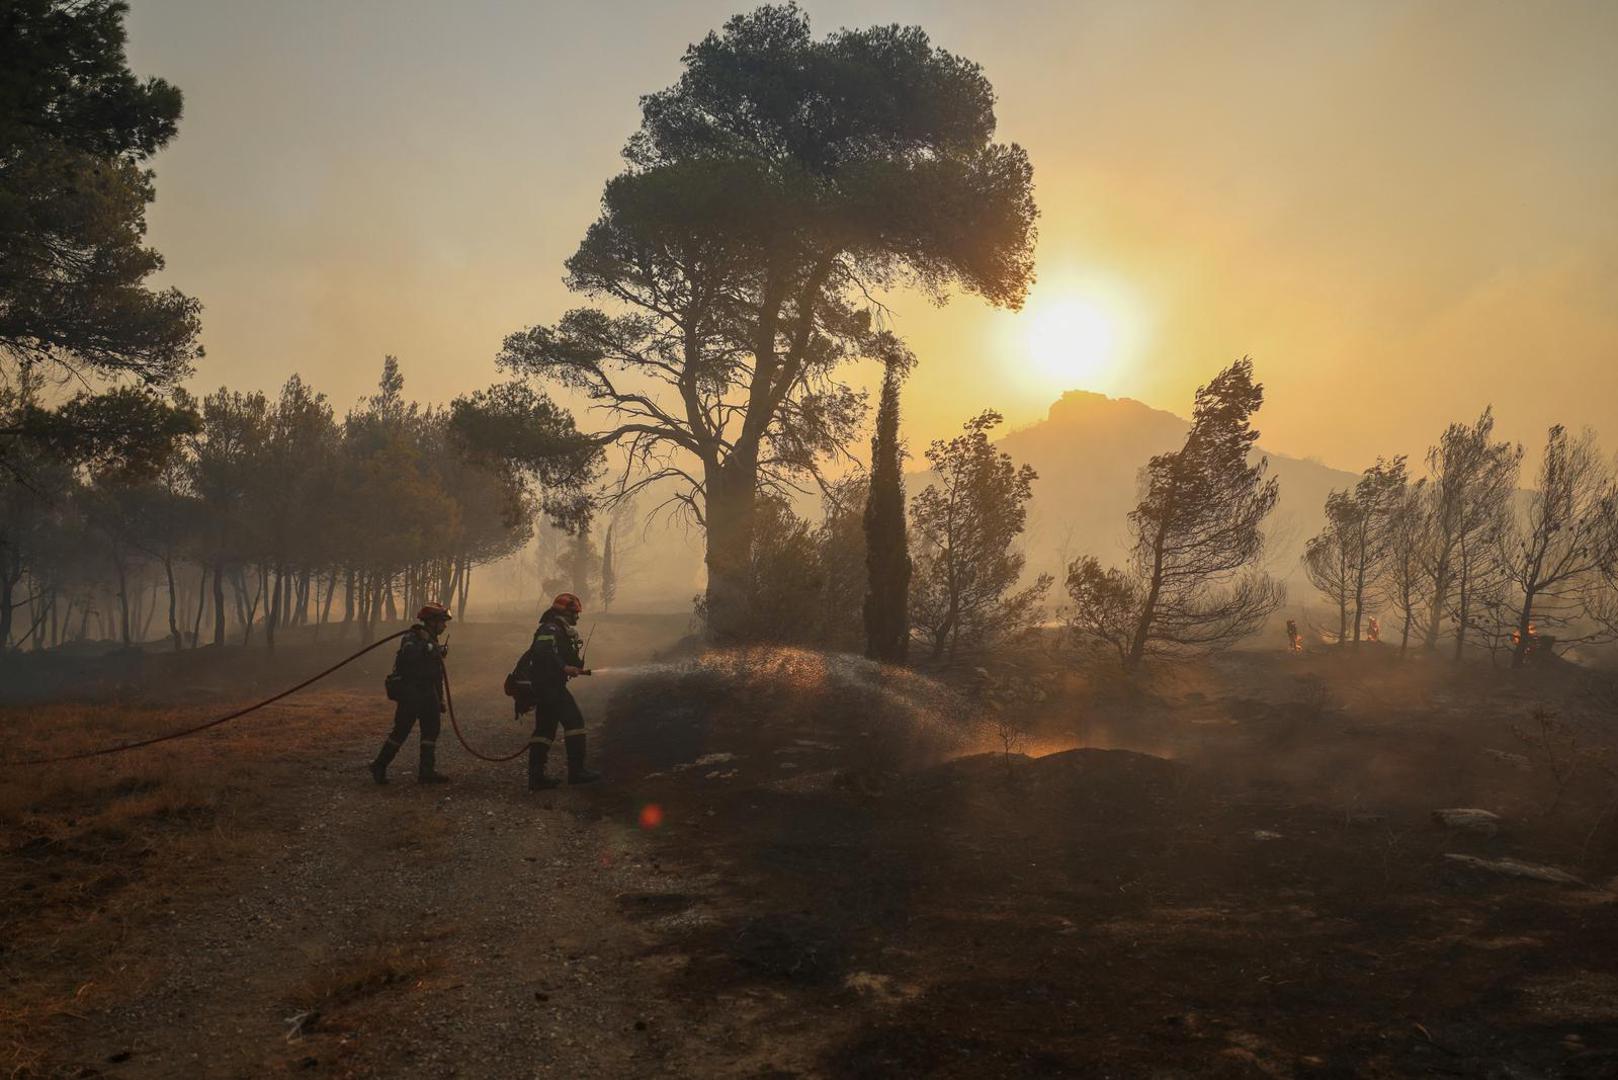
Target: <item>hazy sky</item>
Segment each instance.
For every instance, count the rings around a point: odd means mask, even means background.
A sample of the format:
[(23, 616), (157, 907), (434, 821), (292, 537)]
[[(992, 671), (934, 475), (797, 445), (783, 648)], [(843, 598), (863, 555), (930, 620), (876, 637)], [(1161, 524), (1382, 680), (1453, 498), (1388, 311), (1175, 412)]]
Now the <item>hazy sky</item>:
[[(897, 325), (924, 365), (906, 395), (911, 445), (949, 432), (986, 403), (1027, 424), (1069, 385), (1129, 396), (1184, 414), (1195, 386), (1230, 358), (1250, 353), (1270, 394), (1259, 423), (1271, 448), (1358, 469), (1378, 453), (1420, 452), (1443, 425), (1494, 403), (1505, 435), (1537, 443), (1550, 422), (1597, 426), (1618, 449), (1618, 3), (1077, 3), (1073, 2), (805, 3), (818, 31), (888, 22), (920, 23), (940, 45), (981, 62), (999, 94), (1000, 135), (1029, 149), (1041, 208), (1038, 283), (1026, 315), (1006, 315), (964, 295), (943, 309), (900, 296)], [(707, 2), (554, 4), (484, 0), (133, 0), (130, 55), (137, 71), (173, 80), (187, 95), (180, 137), (160, 157), (150, 239), (169, 259), (167, 279), (204, 301), (207, 356), (195, 385), (274, 387), (296, 370), (345, 407), (373, 384), (384, 352), (399, 355), (413, 395), (437, 401), (494, 381), (493, 355), (506, 332), (555, 318), (572, 302), (559, 280), (638, 117), (637, 98), (674, 80), (683, 48), (744, 5)]]

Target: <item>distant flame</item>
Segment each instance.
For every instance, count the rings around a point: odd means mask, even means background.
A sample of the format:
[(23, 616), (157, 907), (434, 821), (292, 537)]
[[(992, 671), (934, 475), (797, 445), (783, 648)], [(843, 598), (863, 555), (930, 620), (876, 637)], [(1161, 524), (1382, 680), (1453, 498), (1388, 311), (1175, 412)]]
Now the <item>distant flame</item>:
[[(1535, 648), (1535, 639), (1539, 637), (1535, 624), (1531, 621), (1527, 627), (1527, 635), (1529, 640), (1527, 652), (1533, 652)], [(1522, 639), (1522, 635), (1519, 631), (1514, 629), (1510, 636), (1513, 649), (1517, 648), (1521, 643)]]

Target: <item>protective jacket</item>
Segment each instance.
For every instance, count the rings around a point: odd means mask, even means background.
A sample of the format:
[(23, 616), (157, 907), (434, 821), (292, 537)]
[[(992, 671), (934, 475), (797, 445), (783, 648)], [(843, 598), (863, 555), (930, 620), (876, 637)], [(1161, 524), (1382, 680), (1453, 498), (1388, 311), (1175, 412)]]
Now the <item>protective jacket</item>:
[(582, 643), (575, 627), (569, 624), (562, 612), (552, 608), (542, 616), (529, 651), (530, 663), (530, 676), (536, 691), (566, 688), (567, 681), (565, 667), (583, 668)]
[(402, 638), (395, 660), (394, 670), (405, 690), (413, 696), (430, 697), (436, 702), (443, 680), (443, 650), (422, 624), (416, 624)]

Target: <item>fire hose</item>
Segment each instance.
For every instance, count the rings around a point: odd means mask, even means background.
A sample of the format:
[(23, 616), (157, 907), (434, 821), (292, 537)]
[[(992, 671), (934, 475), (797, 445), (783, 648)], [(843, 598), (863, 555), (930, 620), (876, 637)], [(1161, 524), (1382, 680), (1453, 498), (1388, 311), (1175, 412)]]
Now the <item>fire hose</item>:
[[(196, 725), (140, 740), (68, 754), (11, 760), (0, 760), (0, 768), (35, 766), (83, 760), (131, 751), (201, 733), (260, 710), (297, 692), (330, 675), (373, 650), (408, 633), (408, 629), (381, 638), (316, 674), (277, 694), (227, 714)], [(455, 735), (465, 750), (482, 761), (500, 763), (512, 760), (529, 748), (527, 742), (510, 754), (495, 756), (483, 754), (469, 744), (458, 724), (446, 668), (443, 678), (446, 705)]]
[(326, 677), (371, 651), (410, 632), (406, 629), (384, 637), (368, 645), (335, 664), (287, 689), (253, 704), (197, 725), (141, 740), (71, 754), (0, 761), (0, 768), (43, 765), (87, 759), (130, 751), (200, 733), (240, 718), (268, 706), (293, 694)]
[(474, 757), (487, 762), (500, 763), (512, 760), (528, 750), (530, 745), (526, 742), (511, 753), (503, 756), (492, 756), (481, 753), (469, 744), (459, 726), (456, 716), (447, 668), (443, 672), (443, 686), (445, 693), (445, 701), (452, 728), (457, 739), (466, 751)]

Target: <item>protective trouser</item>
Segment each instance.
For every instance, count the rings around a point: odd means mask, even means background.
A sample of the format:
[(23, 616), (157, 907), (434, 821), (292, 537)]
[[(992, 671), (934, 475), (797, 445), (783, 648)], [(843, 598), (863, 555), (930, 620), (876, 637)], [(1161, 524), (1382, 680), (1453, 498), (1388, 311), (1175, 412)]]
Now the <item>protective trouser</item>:
[(556, 738), (558, 726), (562, 727), (570, 776), (580, 776), (584, 771), (586, 740), (583, 715), (570, 692), (564, 687), (541, 692), (536, 705), (536, 715), (534, 731), (530, 741), (528, 775), (530, 786), (539, 786), (543, 781), (549, 752)]
[(436, 745), (440, 731), (440, 715), (437, 700), (429, 696), (407, 697), (398, 702), (393, 728), (380, 750), (372, 767), (375, 772), (383, 773), (395, 757), (418, 720), (420, 724), (420, 735), (418, 777), (427, 778), (435, 775)]

